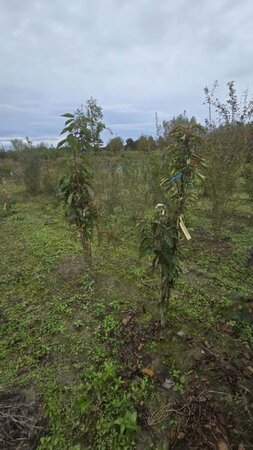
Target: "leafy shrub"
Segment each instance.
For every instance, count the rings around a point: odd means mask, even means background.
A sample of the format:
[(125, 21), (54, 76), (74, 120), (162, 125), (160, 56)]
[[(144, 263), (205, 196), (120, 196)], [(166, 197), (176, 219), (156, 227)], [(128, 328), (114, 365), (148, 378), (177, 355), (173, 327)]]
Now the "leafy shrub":
[(0, 159), (5, 159), (6, 157), (6, 152), (3, 147), (0, 147)]
[(59, 184), (58, 175), (54, 169), (52, 168), (48, 162), (46, 162), (45, 166), (43, 169), (41, 177), (41, 187), (43, 192), (48, 195), (56, 195), (58, 191), (59, 187)]
[(85, 441), (86, 448), (103, 450), (110, 449), (130, 449), (135, 447), (135, 437), (138, 429), (137, 422), (137, 413), (134, 405), (135, 401), (140, 401), (147, 393), (145, 382), (137, 390), (135, 385), (132, 390), (124, 388), (124, 382), (118, 374), (118, 367), (112, 362), (109, 361), (104, 363), (103, 367), (97, 371), (92, 367), (86, 371), (81, 384), (78, 389), (77, 399), (75, 402), (75, 408), (76, 414), (79, 420), (76, 424), (76, 434), (78, 437), (78, 442)]
[(234, 331), (240, 335), (247, 341), (252, 342), (253, 340), (253, 297), (245, 295), (240, 292), (232, 292), (229, 297), (230, 301), (223, 309), (223, 317)]
[(156, 205), (156, 212), (150, 223), (142, 223), (140, 238), (140, 257), (151, 256), (153, 268), (157, 268), (160, 273), (160, 310), (161, 326), (164, 327), (167, 322), (167, 315), (171, 292), (174, 287), (175, 281), (179, 273), (179, 249), (180, 239), (184, 237), (188, 240), (192, 238), (184, 224), (183, 217), (190, 199), (196, 198), (192, 192), (193, 180), (197, 177), (204, 179), (203, 175), (198, 170), (198, 165), (204, 166), (203, 162), (197, 154), (202, 143), (202, 135), (204, 131), (200, 125), (191, 124), (187, 126), (180, 125), (171, 131), (172, 145), (171, 149), (173, 153), (171, 159), (171, 166), (169, 176), (164, 177), (161, 184), (166, 193), (166, 204), (160, 203)]
[(4, 164), (0, 164), (0, 178), (6, 176), (4, 177), (11, 175), (12, 170), (11, 169), (8, 165)]
[(38, 154), (32, 150), (30, 150), (26, 152), (24, 159), (24, 181), (26, 188), (27, 192), (32, 195), (36, 195), (40, 192), (41, 184), (41, 160)]
[(64, 129), (61, 134), (69, 133), (66, 138), (59, 142), (58, 148), (66, 144), (70, 147), (72, 154), (72, 163), (68, 174), (63, 177), (60, 181), (60, 195), (64, 204), (65, 214), (70, 224), (74, 225), (80, 237), (84, 252), (86, 252), (88, 259), (88, 263), (91, 264), (92, 255), (91, 254), (91, 247), (94, 227), (97, 221), (98, 213), (94, 200), (93, 179), (93, 172), (89, 162), (84, 156), (82, 149), (90, 147), (89, 141), (90, 131), (83, 122), (81, 130), (81, 136), (78, 137), (74, 135), (76, 128), (76, 120), (74, 115), (67, 113), (62, 116), (66, 118)]
[(116, 154), (122, 152), (124, 149), (124, 142), (122, 138), (120, 137), (115, 137), (111, 139), (110, 140), (106, 146), (106, 150), (109, 152), (111, 152), (114, 154)]
[(244, 173), (245, 189), (247, 193), (249, 196), (250, 200), (253, 200), (253, 164), (248, 164), (245, 168)]
[(10, 196), (6, 187), (6, 182), (3, 178), (2, 180), (0, 179), (1, 186), (0, 193), (0, 219), (3, 218), (7, 217), (11, 212), (12, 214), (12, 202)]
[[(239, 99), (233, 81), (227, 83), (228, 90), (226, 102), (222, 102), (213, 96), (219, 83), (215, 82), (212, 89), (205, 88), (204, 90), (209, 111), (209, 120), (206, 121), (208, 131), (205, 152), (205, 157), (207, 164), (206, 192), (210, 199), (211, 203), (211, 219), (214, 232), (217, 238), (220, 236), (222, 228), (226, 219), (229, 207), (234, 195), (243, 164), (246, 159), (249, 145), (249, 135), (248, 124), (250, 123), (253, 113), (253, 101), (247, 99), (247, 91), (243, 95), (242, 103)], [(218, 117), (214, 119), (212, 108), (216, 111)]]
[(122, 206), (120, 195), (122, 180), (122, 168), (121, 161), (117, 159), (109, 163), (108, 167), (107, 190), (107, 206), (109, 213), (113, 213), (116, 208)]
[(158, 151), (154, 151), (149, 153), (147, 161), (147, 169), (148, 187), (153, 203), (156, 204), (160, 202), (164, 203), (165, 201), (164, 191), (160, 184), (160, 180), (165, 176), (168, 171), (169, 162), (170, 156), (170, 151), (162, 152)]
[(93, 229), (97, 218), (97, 215), (93, 200), (94, 196), (92, 188), (92, 173), (88, 162), (85, 164), (79, 164), (78, 168), (67, 176), (64, 176), (60, 181), (60, 195), (64, 203), (65, 215), (69, 223), (74, 225), (79, 233), (84, 251), (88, 251), (89, 258), (91, 258), (91, 242), (93, 233)]
[(142, 218), (147, 207), (150, 202), (150, 195), (147, 184), (147, 174), (146, 155), (144, 154), (140, 156), (138, 160), (130, 157), (125, 157), (122, 166), (122, 179), (123, 187), (121, 195), (122, 195), (122, 203), (124, 211), (133, 219), (138, 219)]
[(208, 134), (206, 144), (205, 155), (207, 163), (206, 178), (206, 191), (211, 203), (211, 208), (210, 212), (213, 229), (216, 236), (219, 236), (227, 216), (229, 207), (238, 186), (238, 182), (242, 167), (243, 159), (242, 155), (243, 151), (242, 144), (240, 144), (240, 129), (231, 125), (214, 129)]

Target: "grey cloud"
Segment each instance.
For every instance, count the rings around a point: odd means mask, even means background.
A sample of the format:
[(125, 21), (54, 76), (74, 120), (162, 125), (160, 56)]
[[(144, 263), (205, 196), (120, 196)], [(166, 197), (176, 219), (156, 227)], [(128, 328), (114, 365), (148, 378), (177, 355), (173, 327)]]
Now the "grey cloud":
[(0, 56), (1, 60), (0, 83), (1, 90), (0, 105), (0, 137), (13, 135), (48, 136), (57, 136), (62, 126), (61, 113), (74, 110), (90, 96), (94, 96), (104, 108), (105, 118), (113, 129), (127, 138), (132, 132), (134, 137), (143, 132), (154, 133), (153, 120), (155, 111), (159, 111), (162, 118), (169, 118), (185, 109), (191, 114), (197, 114), (203, 119), (205, 113), (203, 106), (203, 87), (218, 78), (224, 89), (225, 83), (234, 78), (240, 90), (251, 86), (253, 27), (253, 5), (251, 0), (246, 0), (241, 4), (234, 0), (204, 0), (170, 2), (166, 0), (76, 0), (72, 2), (65, 0), (0, 0)]

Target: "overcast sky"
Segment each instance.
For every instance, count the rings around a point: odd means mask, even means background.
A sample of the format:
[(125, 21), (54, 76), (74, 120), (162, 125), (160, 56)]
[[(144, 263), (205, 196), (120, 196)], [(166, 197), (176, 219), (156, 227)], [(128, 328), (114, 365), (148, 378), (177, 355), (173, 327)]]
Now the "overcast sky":
[(72, 112), (92, 95), (102, 107), (106, 124), (111, 127), (113, 134), (125, 137), (136, 137), (142, 133), (155, 135), (154, 115), (157, 110), (161, 122), (165, 118), (169, 119), (185, 110), (190, 114), (203, 119), (205, 115), (203, 88), (217, 79), (220, 83), (220, 95), (225, 92), (225, 83), (234, 79), (239, 90), (253, 91), (253, 0), (32, 0), (0, 0), (0, 139), (29, 136), (33, 139), (57, 137), (63, 126), (63, 119), (58, 116), (65, 112)]

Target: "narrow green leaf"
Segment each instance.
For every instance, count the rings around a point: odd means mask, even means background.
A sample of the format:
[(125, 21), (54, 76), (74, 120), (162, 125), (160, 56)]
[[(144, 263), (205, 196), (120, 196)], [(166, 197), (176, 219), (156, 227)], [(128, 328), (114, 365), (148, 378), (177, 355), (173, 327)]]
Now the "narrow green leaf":
[(63, 145), (67, 142), (67, 139), (65, 139), (61, 140), (57, 145), (57, 148), (61, 147)]
[(202, 180), (205, 181), (206, 180), (206, 176), (205, 176), (197, 171), (195, 172), (198, 177)]
[(65, 127), (60, 134), (61, 135), (67, 132), (71, 131), (72, 128), (70, 127)]
[(69, 205), (71, 205), (74, 193), (72, 191), (68, 197), (68, 200), (67, 201)]
[(74, 118), (74, 115), (69, 113), (64, 113), (66, 114), (62, 114), (62, 117), (73, 118)]

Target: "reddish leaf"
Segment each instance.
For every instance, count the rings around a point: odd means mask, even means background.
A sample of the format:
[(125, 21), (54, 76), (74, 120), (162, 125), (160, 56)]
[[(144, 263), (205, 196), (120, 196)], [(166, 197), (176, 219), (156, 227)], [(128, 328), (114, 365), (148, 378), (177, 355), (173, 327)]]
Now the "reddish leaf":
[(152, 368), (144, 368), (142, 371), (142, 372), (152, 378), (153, 376), (154, 378), (154, 372)]

